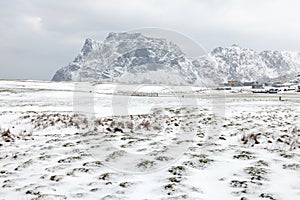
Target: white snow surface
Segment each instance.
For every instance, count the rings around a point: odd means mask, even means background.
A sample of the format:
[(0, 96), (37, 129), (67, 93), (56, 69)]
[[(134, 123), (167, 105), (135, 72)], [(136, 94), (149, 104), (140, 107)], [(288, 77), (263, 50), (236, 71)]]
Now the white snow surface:
[[(15, 81), (0, 80), (0, 199), (156, 199), (250, 199), (300, 199), (300, 93), (290, 92), (275, 94), (252, 94), (249, 89), (239, 88), (235, 91), (216, 91), (209, 88), (157, 85), (131, 85), (91, 82), (83, 83), (69, 82)], [(113, 130), (119, 127), (123, 132)], [(277, 99), (282, 96), (282, 102)]]

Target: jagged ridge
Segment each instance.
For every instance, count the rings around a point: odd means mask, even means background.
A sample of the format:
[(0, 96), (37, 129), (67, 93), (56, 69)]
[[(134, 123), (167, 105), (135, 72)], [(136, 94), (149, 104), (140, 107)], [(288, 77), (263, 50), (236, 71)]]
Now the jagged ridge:
[(233, 45), (225, 48), (221, 47), (216, 48), (210, 53), (194, 60), (189, 59), (181, 50), (177, 45), (164, 39), (153, 38), (147, 37), (139, 33), (110, 33), (103, 42), (87, 39), (79, 55), (68, 65), (58, 70), (52, 79), (54, 81), (90, 81), (95, 80), (102, 81), (140, 83), (184, 84), (198, 84), (210, 81), (217, 83), (229, 80), (250, 81), (263, 81), (281, 76), (300, 72), (300, 54), (293, 52), (265, 51), (258, 53), (251, 49), (242, 48), (237, 45)]

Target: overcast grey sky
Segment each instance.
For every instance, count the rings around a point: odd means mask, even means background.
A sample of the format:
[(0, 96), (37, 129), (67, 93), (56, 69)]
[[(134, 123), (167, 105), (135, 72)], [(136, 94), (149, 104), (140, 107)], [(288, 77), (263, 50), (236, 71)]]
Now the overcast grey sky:
[(80, 50), (86, 37), (98, 40), (103, 40), (109, 32), (118, 32), (147, 27), (154, 27), (170, 29), (184, 34), (203, 46), (208, 51), (219, 46), (228, 46), (232, 44), (237, 44), (260, 51), (268, 49), (300, 51), (300, 27), (299, 23), (300, 17), (300, 1), (296, 0), (105, 0), (0, 0), (0, 7), (0, 79), (35, 79), (50, 80), (57, 69), (66, 65), (73, 60)]

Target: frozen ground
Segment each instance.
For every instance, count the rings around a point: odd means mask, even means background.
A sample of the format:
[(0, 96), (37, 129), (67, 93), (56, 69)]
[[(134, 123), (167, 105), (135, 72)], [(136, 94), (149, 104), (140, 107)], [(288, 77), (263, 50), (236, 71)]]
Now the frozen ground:
[[(86, 85), (74, 83), (57, 83), (34, 81), (6, 81), (2, 80), (0, 87), (0, 199), (230, 199), (300, 199), (300, 93), (262, 94), (253, 94), (247, 90), (234, 93), (197, 88), (154, 86), (135, 86), (91, 83)], [(133, 91), (144, 96), (130, 96)], [(159, 96), (146, 97), (154, 93)], [(280, 95), (283, 101), (277, 100)]]

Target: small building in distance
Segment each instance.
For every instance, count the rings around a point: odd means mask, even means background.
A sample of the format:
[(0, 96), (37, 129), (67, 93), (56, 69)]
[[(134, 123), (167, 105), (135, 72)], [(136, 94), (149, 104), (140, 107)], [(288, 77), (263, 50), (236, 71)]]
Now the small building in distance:
[(244, 81), (243, 86), (251, 86), (255, 84), (258, 84), (258, 82), (251, 81), (253, 82), (245, 82)]
[(252, 84), (252, 89), (264, 89), (264, 85), (262, 84), (254, 83), (256, 84)]
[(230, 80), (229, 82), (228, 80), (228, 84), (227, 82), (228, 86), (233, 87), (242, 86), (243, 85), (240, 81), (234, 80)]
[(240, 81), (234, 80), (228, 80), (230, 81), (226, 81), (228, 82), (226, 83), (219, 84), (219, 86), (228, 87), (234, 87), (243, 86), (243, 85)]

